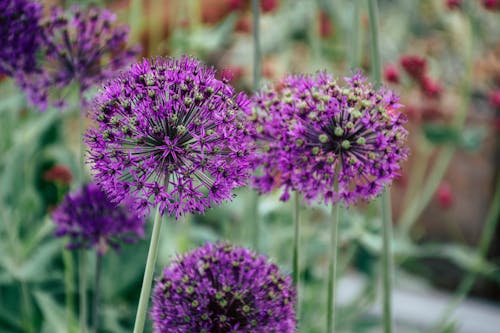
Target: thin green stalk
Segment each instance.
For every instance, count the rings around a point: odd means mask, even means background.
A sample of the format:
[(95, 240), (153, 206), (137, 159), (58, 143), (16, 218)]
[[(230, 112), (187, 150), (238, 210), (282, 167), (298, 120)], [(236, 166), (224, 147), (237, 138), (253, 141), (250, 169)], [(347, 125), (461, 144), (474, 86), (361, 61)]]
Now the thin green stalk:
[(146, 319), (149, 300), (151, 290), (154, 271), (157, 256), (162, 218), (158, 207), (156, 211), (151, 239), (146, 264), (144, 276), (136, 316), (134, 328), (134, 333), (143, 333)]
[(86, 258), (86, 254), (84, 248), (79, 251), (79, 283), (80, 305), (79, 309), (80, 311), (80, 333), (87, 333), (88, 329), (87, 324), (87, 320), (88, 316), (87, 311), (88, 307), (87, 304), (87, 275)]
[(352, 24), (352, 29), (349, 40), (350, 49), (349, 50), (349, 65), (351, 70), (359, 68), (360, 62), (360, 56), (361, 56), (360, 52), (361, 30), (360, 28), (361, 24), (360, 20), (361, 12), (361, 0), (354, 0), (353, 3), (354, 8)]
[(73, 327), (72, 323), (74, 311), (74, 306), (75, 302), (74, 297), (75, 288), (74, 281), (75, 272), (73, 254), (68, 250), (64, 249), (62, 252), (62, 256), (64, 268), (64, 283), (65, 287), (66, 309), (66, 319), (68, 327), (67, 326), (68, 332), (73, 332)]
[[(254, 48), (253, 65), (253, 90), (258, 91), (260, 87), (261, 69), (261, 56), (260, 33), (260, 11), (259, 0), (252, 0), (253, 33)], [(260, 234), (261, 232), (260, 222), (258, 214), (259, 198), (257, 191), (251, 191), (250, 206), (250, 221), (253, 225), (252, 239), (252, 243), (255, 251), (259, 251)]]
[(142, 28), (143, 7), (142, 0), (131, 0), (129, 7), (129, 18), (130, 34), (129, 41), (132, 45), (138, 42)]
[(97, 333), (99, 325), (99, 310), (100, 288), (100, 284), (102, 265), (102, 255), (96, 250), (95, 272), (94, 287), (93, 309), (92, 320), (93, 320), (92, 325), (92, 332)]
[(392, 245), (392, 218), (390, 193), (390, 189), (388, 186), (382, 195), (382, 218), (383, 226), (382, 230), (383, 234), (382, 270), (383, 290), (383, 305), (384, 327), (384, 332), (389, 333), (393, 332), (392, 305), (392, 286), (393, 268)]
[[(477, 252), (478, 256), (478, 260), (483, 259), (486, 255), (494, 236), (500, 216), (500, 175), (498, 175), (495, 192), (493, 198), (485, 223), (484, 228), (479, 243)], [(432, 331), (435, 333), (441, 332), (446, 326), (450, 317), (465, 298), (472, 288), (479, 272), (475, 271), (469, 271), (465, 278), (461, 282), (453, 299), (448, 305), (440, 317), (436, 326), (436, 329)]]
[[(383, 240), (382, 263), (383, 297), (383, 324), (385, 333), (393, 333), (392, 304), (392, 279), (393, 269), (392, 246), (392, 219), (391, 206), (390, 189), (386, 188), (382, 195), (381, 203), (382, 205), (382, 224)], [(378, 30), (378, 11), (377, 0), (368, 0), (368, 5), (371, 39), (371, 47), (372, 75), (375, 86), (379, 87), (381, 83), (381, 67), (379, 43)]]
[(294, 228), (293, 251), (293, 279), (296, 289), (297, 309), (299, 309), (300, 297), (299, 288), (300, 284), (299, 251), (299, 242), (300, 220), (300, 194), (294, 191), (294, 205), (293, 214)]
[[(330, 243), (330, 256), (329, 267), (327, 303), (327, 328), (326, 333), (335, 333), (335, 325), (336, 313), (335, 309), (336, 297), (337, 263), (339, 242), (338, 231), (338, 226), (340, 218), (340, 210), (341, 206), (339, 202), (336, 204), (332, 204), (332, 214)], [(339, 188), (336, 186), (336, 190)]]
[(371, 47), (371, 60), (372, 78), (376, 87), (379, 87), (381, 83), (381, 66), (379, 46), (378, 29), (378, 11), (377, 0), (368, 0), (369, 20), (370, 29)]
[(21, 292), (22, 296), (22, 305), (23, 303), (22, 310), (23, 324), (24, 328), (27, 333), (35, 333), (35, 329), (33, 323), (33, 307), (31, 299), (27, 285), (24, 281), (20, 281)]
[(259, 0), (252, 0), (253, 31), (254, 48), (253, 67), (253, 90), (255, 91), (259, 90), (260, 86), (261, 68), (261, 60), (262, 54), (261, 56), (260, 33), (260, 11)]

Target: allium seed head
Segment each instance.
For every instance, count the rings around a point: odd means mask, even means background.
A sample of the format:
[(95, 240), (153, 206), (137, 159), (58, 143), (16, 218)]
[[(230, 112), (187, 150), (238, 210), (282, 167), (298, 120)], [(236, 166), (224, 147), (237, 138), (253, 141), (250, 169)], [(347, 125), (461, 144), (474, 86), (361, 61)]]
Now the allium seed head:
[(108, 10), (97, 7), (83, 8), (76, 6), (65, 12), (61, 7), (54, 7), (49, 18), (43, 23), (40, 46), (41, 60), (37, 67), (36, 72), (29, 75), (22, 73), (16, 76), (21, 87), (26, 93), (30, 102), (41, 110), (45, 110), (49, 106), (59, 106), (64, 105), (64, 100), (76, 83), (82, 99), (84, 92), (94, 85), (115, 76), (118, 71), (132, 62), (138, 52), (137, 48), (127, 48), (128, 28), (125, 26), (115, 26), (116, 15)]
[(157, 281), (153, 295), (153, 306), (151, 312), (155, 333), (166, 333), (170, 332), (183, 333), (191, 332), (208, 333), (259, 333), (268, 332), (291, 333), (295, 332), (296, 324), (294, 308), (295, 304), (295, 296), (290, 277), (282, 275), (277, 266), (270, 263), (266, 257), (257, 255), (249, 250), (222, 243), (213, 244), (209, 243), (173, 261)]
[(104, 192), (95, 183), (90, 183), (75, 191), (67, 195), (60, 205), (53, 213), (53, 220), (57, 227), (56, 236), (60, 237), (65, 236), (70, 236), (69, 248), (88, 248), (95, 247), (100, 254), (104, 254), (109, 247), (117, 249), (121, 242), (132, 242), (143, 236), (144, 232), (144, 220), (138, 217), (136, 213), (131, 210), (125, 205), (117, 205), (109, 200)]
[(206, 208), (232, 198), (231, 190), (245, 184), (247, 178), (252, 145), (242, 113), (248, 108), (248, 101), (244, 94), (235, 95), (235, 91), (230, 85), (216, 79), (214, 70), (189, 57), (183, 57), (178, 60), (170, 58), (160, 58), (135, 64), (118, 78), (107, 83), (96, 99), (93, 115), (97, 122), (97, 128), (90, 129), (86, 136), (86, 141), (90, 149), (90, 159), (97, 180), (116, 202), (130, 194), (138, 199), (136, 207), (146, 215), (152, 206), (159, 205), (161, 213), (178, 216), (190, 212), (203, 212)]
[(42, 14), (42, 7), (39, 3), (29, 0), (2, 0), (0, 3), (0, 74), (14, 75), (17, 72), (30, 72), (34, 70), (36, 62), (35, 56), (40, 40), (41, 30), (39, 25), (39, 21)]
[(254, 131), (254, 136), (264, 148), (257, 155), (255, 167), (261, 166), (261, 172), (255, 179), (255, 185), (263, 192), (268, 192), (278, 186), (284, 189), (281, 200), (288, 200), (290, 190), (300, 191), (307, 200), (322, 199), (326, 202), (337, 202), (342, 201), (349, 204), (359, 199), (369, 199), (380, 193), (383, 187), (399, 175), (400, 163), (408, 155), (405, 145), (406, 131), (402, 126), (406, 119), (398, 111), (398, 99), (391, 91), (374, 89), (359, 73), (346, 80), (346, 87), (340, 86), (333, 77), (325, 73), (320, 73), (315, 76), (290, 76), (285, 79), (280, 89), (267, 88), (255, 97), (255, 107), (252, 119), (260, 131)]

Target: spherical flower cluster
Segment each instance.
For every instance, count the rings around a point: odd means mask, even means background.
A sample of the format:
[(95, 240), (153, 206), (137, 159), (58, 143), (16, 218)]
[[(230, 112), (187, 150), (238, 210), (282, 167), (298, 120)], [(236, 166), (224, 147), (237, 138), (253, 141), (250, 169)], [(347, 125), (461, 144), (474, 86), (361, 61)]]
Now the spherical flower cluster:
[(206, 208), (231, 198), (233, 188), (244, 185), (248, 176), (252, 144), (243, 115), (250, 103), (243, 93), (235, 95), (235, 90), (225, 82), (216, 79), (214, 70), (189, 57), (183, 57), (178, 60), (170, 58), (160, 58), (135, 64), (118, 78), (107, 83), (96, 99), (94, 114), (98, 128), (90, 129), (86, 136), (86, 141), (90, 149), (90, 159), (97, 180), (116, 202), (131, 194), (138, 199), (135, 208), (147, 215), (152, 206), (159, 206), (161, 213), (179, 216), (188, 212), (203, 212)]
[(12, 75), (17, 72), (30, 72), (36, 67), (35, 54), (39, 44), (41, 31), (39, 22), (42, 12), (42, 8), (39, 3), (29, 0), (1, 0), (0, 5), (0, 74)]
[(57, 237), (68, 236), (71, 238), (68, 248), (88, 248), (95, 247), (100, 254), (104, 254), (109, 247), (117, 249), (121, 242), (132, 242), (143, 236), (145, 221), (124, 205), (117, 205), (109, 200), (103, 191), (94, 182), (86, 185), (74, 192), (67, 195), (61, 204), (53, 213), (53, 220), (57, 227), (56, 234)]
[(59, 7), (54, 7), (49, 18), (43, 24), (39, 51), (41, 61), (38, 65), (35, 73), (17, 75), (18, 83), (26, 93), (30, 102), (41, 110), (45, 110), (50, 105), (61, 106), (76, 82), (82, 100), (84, 92), (97, 83), (115, 76), (116, 72), (132, 62), (137, 53), (138, 48), (127, 48), (128, 28), (124, 26), (113, 26), (116, 16), (108, 10), (96, 7), (84, 8), (74, 6), (68, 12)]
[(402, 126), (406, 119), (398, 111), (398, 99), (392, 92), (382, 89), (376, 91), (359, 73), (346, 80), (347, 84), (344, 88), (336, 82), (333, 77), (325, 73), (320, 73), (315, 76), (291, 76), (286, 78), (280, 88), (265, 90), (256, 96), (254, 113), (252, 119), (255, 125), (255, 135), (262, 147), (257, 155), (257, 165), (261, 166), (262, 173), (256, 177), (255, 184), (263, 192), (268, 192), (278, 186), (285, 188), (281, 200), (288, 200), (290, 190), (299, 191), (308, 200), (322, 199), (326, 202), (337, 202), (342, 201), (349, 204), (359, 199), (369, 199), (375, 196), (399, 174), (400, 162), (407, 157), (407, 150), (404, 145), (407, 132)]
[(295, 296), (290, 277), (282, 275), (276, 265), (269, 263), (266, 257), (257, 255), (249, 250), (222, 243), (208, 244), (174, 261), (157, 281), (153, 296), (153, 306), (151, 312), (155, 333), (165, 333), (169, 332), (184, 333), (190, 332), (207, 333), (261, 333), (265, 332), (286, 333), (295, 332), (296, 325), (294, 308)]

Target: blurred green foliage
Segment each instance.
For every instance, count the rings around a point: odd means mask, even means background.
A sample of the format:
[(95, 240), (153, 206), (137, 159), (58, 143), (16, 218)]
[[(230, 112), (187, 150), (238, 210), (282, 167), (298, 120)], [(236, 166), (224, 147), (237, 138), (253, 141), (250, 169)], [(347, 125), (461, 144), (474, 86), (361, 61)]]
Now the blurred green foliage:
[[(53, 165), (66, 165), (74, 175), (79, 175), (79, 139), (74, 140), (70, 134), (78, 121), (79, 111), (63, 113), (53, 110), (42, 113), (26, 106), (24, 98), (10, 79), (0, 81), (0, 332), (65, 333), (77, 330), (77, 276), (70, 276), (71, 283), (64, 282), (68, 267), (63, 258), (65, 241), (54, 237), (50, 211), (69, 189), (44, 179), (44, 173)], [(347, 62), (366, 69), (367, 38), (363, 31), (353, 27), (353, 21), (363, 25), (363, 19), (356, 20), (356, 10), (364, 11), (364, 5), (357, 9), (354, 1), (340, 0), (297, 1), (283, 0), (279, 10), (263, 19), (263, 50), (266, 55), (274, 55), (287, 64), (286, 71), (313, 70), (324, 67), (339, 73), (347, 72)], [(458, 80), (463, 62), (461, 38), (464, 28), (459, 13), (448, 13), (435, 1), (380, 1), (382, 9), (382, 52), (385, 62), (395, 62), (400, 54), (418, 49), (418, 45), (412, 46), (416, 39), (440, 35), (440, 41), (450, 47), (441, 56), (450, 58), (442, 63), (437, 57), (431, 59), (432, 72), (444, 76), (449, 83)], [(379, 279), (379, 256), (381, 249), (381, 229), (377, 202), (362, 207), (343, 209), (340, 228), (341, 245), (340, 268), (342, 275), (354, 272), (362, 277), (363, 287), (359, 294), (347, 303), (341, 305), (338, 326), (344, 332), (372, 332), (380, 326), (380, 319), (368, 313), (376, 298)], [(162, 232), (157, 271), (168, 264), (173, 257), (208, 241), (223, 239), (247, 246), (251, 245), (252, 226), (245, 210), (251, 195), (249, 189), (240, 189), (234, 201), (208, 211), (204, 216), (193, 216), (183, 221), (165, 220)], [(329, 207), (314, 204), (302, 206), (301, 273), (303, 287), (299, 331), (310, 333), (323, 332), (325, 281), (327, 270)], [(147, 239), (123, 248), (118, 254), (110, 253), (105, 256), (103, 266), (101, 322), (104, 332), (131, 332), (147, 251)], [(406, 234), (396, 233), (394, 253), (398, 265), (418, 264), (422, 258), (442, 258), (465, 271), (474, 272), (498, 282), (500, 278), (498, 265), (488, 261), (467, 245), (447, 243), (417, 244)], [(274, 260), (287, 272), (291, 271), (292, 216), (290, 203), (280, 203), (278, 193), (260, 198), (258, 215), (262, 222), (260, 250)], [(195, 54), (209, 61), (236, 40), (233, 30), (237, 22), (237, 14), (228, 15), (217, 24), (193, 29), (175, 28), (166, 43), (171, 54)], [(474, 150), (480, 147), (486, 134), (485, 128), (472, 127), (462, 130), (448, 123), (428, 123), (421, 127), (425, 138), (435, 146), (453, 145), (460, 149)], [(476, 31), (477, 54), (490, 45), (494, 36), (484, 33), (500, 25), (489, 17)], [(317, 12), (321, 8), (330, 19), (336, 34), (321, 40), (314, 29)], [(303, 44), (310, 51), (300, 68), (293, 68), (292, 53), (297, 43)], [(236, 52), (239, 63), (251, 64), (250, 37), (243, 36), (243, 52)], [(467, 5), (467, 14), (474, 18), (491, 15)], [(94, 255), (87, 255), (87, 267), (94, 267)], [(90, 270), (88, 295), (92, 294), (93, 271)], [(453, 332), (456, 326), (449, 324), (442, 333)], [(77, 256), (71, 252), (68, 257), (77, 265)], [(354, 31), (357, 35), (354, 43), (350, 43)]]

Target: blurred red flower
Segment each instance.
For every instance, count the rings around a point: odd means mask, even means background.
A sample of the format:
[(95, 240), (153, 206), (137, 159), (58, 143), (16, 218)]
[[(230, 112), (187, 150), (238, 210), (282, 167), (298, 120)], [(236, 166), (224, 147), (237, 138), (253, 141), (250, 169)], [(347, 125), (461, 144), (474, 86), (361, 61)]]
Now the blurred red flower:
[(71, 182), (73, 178), (73, 176), (69, 168), (63, 165), (57, 164), (52, 167), (45, 172), (43, 176), (43, 179), (47, 181), (52, 182), (60, 183), (65, 185), (69, 185)]
[(440, 97), (443, 89), (441, 84), (435, 80), (426, 75), (425, 75), (421, 78), (420, 85), (423, 93), (428, 97), (432, 98), (436, 98)]
[(384, 79), (388, 82), (397, 84), (397, 82), (398, 84), (400, 79), (399, 76), (399, 71), (397, 67), (393, 64), (389, 64), (385, 66), (384, 71)]
[(417, 55), (403, 55), (400, 59), (400, 63), (403, 68), (411, 77), (417, 80), (421, 79), (425, 73), (427, 68), (427, 64), (426, 60), (422, 57)]
[(446, 0), (445, 3), (445, 4), (449, 10), (453, 10), (461, 8), (462, 0)]
[(323, 11), (321, 11), (319, 16), (320, 22), (320, 36), (323, 38), (328, 38), (332, 35), (333, 31), (333, 27), (331, 23), (330, 19), (327, 14)]
[(490, 10), (497, 11), (495, 10), (500, 10), (500, 0), (482, 0), (482, 4), (485, 9)]
[(500, 89), (490, 92), (489, 97), (489, 101), (491, 106), (497, 109), (500, 109)]
[(261, 8), (264, 13), (272, 12), (273, 11), (277, 8), (279, 3), (278, 0), (261, 0), (260, 5), (261, 3)]
[(440, 206), (445, 209), (449, 208), (453, 205), (454, 201), (454, 196), (451, 187), (449, 183), (445, 181), (443, 181), (438, 187), (437, 191), (436, 192), (436, 197)]

